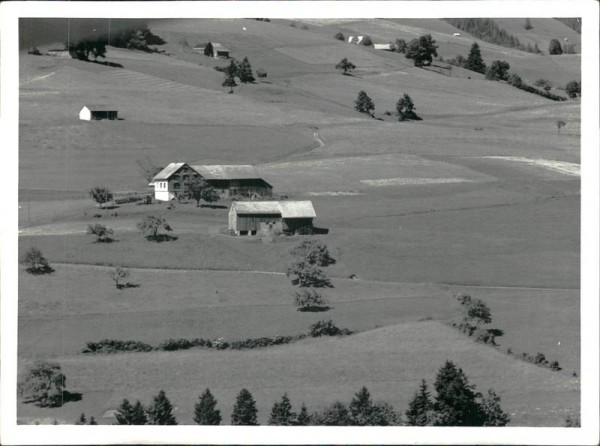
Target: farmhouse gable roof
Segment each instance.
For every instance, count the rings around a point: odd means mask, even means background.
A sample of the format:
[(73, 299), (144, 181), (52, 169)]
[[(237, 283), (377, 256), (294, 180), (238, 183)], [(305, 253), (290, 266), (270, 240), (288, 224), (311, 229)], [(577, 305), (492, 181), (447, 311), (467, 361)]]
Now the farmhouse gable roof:
[(282, 201), (278, 202), (281, 212), (283, 218), (315, 218), (316, 214), (311, 201)]
[(82, 109), (85, 108), (93, 112), (96, 111), (102, 112), (113, 111), (117, 111), (117, 108), (113, 106), (104, 104), (87, 104), (82, 107)]
[(167, 180), (182, 167), (187, 163), (180, 162), (178, 163), (171, 163), (168, 165), (153, 177), (153, 181), (162, 181)]

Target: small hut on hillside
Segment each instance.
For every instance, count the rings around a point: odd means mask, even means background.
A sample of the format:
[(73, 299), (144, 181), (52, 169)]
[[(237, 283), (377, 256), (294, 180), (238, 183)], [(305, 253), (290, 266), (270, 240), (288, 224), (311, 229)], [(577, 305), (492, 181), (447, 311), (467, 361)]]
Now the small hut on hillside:
[(222, 44), (214, 42), (208, 42), (204, 49), (204, 55), (218, 59), (219, 58), (224, 58), (228, 59), (230, 56), (230, 50), (224, 47)]
[(259, 202), (245, 201), (238, 201), (232, 203), (229, 213), (229, 230), (236, 235), (259, 235), (266, 236), (282, 232), (293, 233), (302, 228), (313, 227), (313, 219), (317, 217), (311, 201), (263, 201)]
[(83, 106), (79, 113), (80, 120), (84, 120), (88, 121), (95, 120), (99, 120), (103, 119), (114, 120), (118, 119), (118, 112), (116, 108), (112, 106), (101, 104), (89, 104)]

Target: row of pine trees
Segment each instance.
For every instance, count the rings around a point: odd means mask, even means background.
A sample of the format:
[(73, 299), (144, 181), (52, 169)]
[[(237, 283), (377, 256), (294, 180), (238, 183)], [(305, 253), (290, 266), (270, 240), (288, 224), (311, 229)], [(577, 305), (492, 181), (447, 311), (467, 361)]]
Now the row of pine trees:
[[(303, 402), (298, 413), (294, 411), (291, 401), (285, 393), (272, 407), (268, 421), (268, 425), (291, 426), (324, 425), (329, 426), (386, 426), (397, 425), (420, 426), (503, 426), (509, 423), (510, 417), (500, 408), (500, 398), (490, 389), (486, 398), (477, 392), (474, 386), (469, 384), (464, 372), (448, 360), (438, 372), (434, 386), (437, 395), (433, 398), (424, 379), (410, 403), (404, 419), (387, 402), (374, 402), (368, 389), (363, 386), (354, 396), (349, 405), (337, 401), (323, 410), (310, 413)], [(116, 425), (174, 425), (178, 424), (173, 412), (173, 406), (162, 389), (149, 406), (145, 407), (138, 401), (133, 405), (125, 398), (116, 412)], [(258, 425), (256, 401), (247, 389), (242, 389), (237, 396), (230, 419), (230, 425)], [(200, 425), (220, 425), (223, 419), (215, 398), (208, 388), (199, 397), (194, 408), (194, 422)], [(80, 421), (85, 419), (85, 414), (81, 415)]]

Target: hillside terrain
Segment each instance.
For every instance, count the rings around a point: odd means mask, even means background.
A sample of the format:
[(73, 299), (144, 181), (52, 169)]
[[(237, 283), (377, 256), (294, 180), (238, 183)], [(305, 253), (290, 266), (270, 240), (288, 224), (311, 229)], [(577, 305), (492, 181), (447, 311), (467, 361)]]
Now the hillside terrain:
[[(530, 85), (542, 77), (553, 82), (552, 92), (566, 98), (565, 83), (580, 79), (580, 54), (547, 55), (550, 38), (567, 38), (579, 48), (578, 33), (555, 19), (530, 19), (534, 29), (525, 31), (522, 19), (498, 19), (498, 24), (523, 42), (537, 43), (545, 54), (535, 54), (480, 41), (438, 19), (313, 20), (149, 20), (150, 30), (166, 41), (159, 54), (107, 46), (105, 64), (21, 52), (19, 128), (19, 254), (37, 246), (56, 269), (51, 275), (32, 276), (22, 267), (19, 274), (19, 368), (39, 358), (60, 362), (71, 389), (84, 397), (53, 410), (20, 403), (17, 411), (22, 424), (50, 418), (71, 424), (82, 411), (106, 425), (123, 398), (146, 401), (163, 388), (176, 407), (179, 423), (192, 424), (192, 404), (207, 386), (215, 394), (227, 424), (236, 393), (244, 386), (257, 398), (260, 423), (266, 423), (271, 405), (286, 391), (297, 408), (303, 400), (311, 410), (320, 410), (337, 399), (346, 401), (364, 385), (403, 414), (422, 377), (431, 382), (445, 359), (457, 362), (482, 392), (493, 386), (515, 426), (561, 426), (567, 415), (578, 416), (580, 360), (580, 100), (556, 102), (438, 60), (420, 69), (401, 54), (335, 40), (334, 34), (369, 35), (376, 44), (431, 34), (443, 59), (467, 54), (476, 40), (486, 64), (501, 58)], [(138, 172), (140, 159), (162, 167), (173, 161), (206, 164), (251, 164), (274, 188), (274, 196), (313, 201), (322, 235), (254, 238), (231, 237), (227, 230), (228, 200), (213, 208), (187, 203), (124, 204), (113, 210), (99, 210), (87, 192), (102, 184), (117, 192), (146, 191), (148, 181)], [(87, 342), (109, 338), (158, 344), (169, 338), (241, 339), (304, 334), (312, 323), (328, 318), (358, 333), (348, 337), (304, 339), (294, 344), (247, 351), (190, 350), (93, 356), (80, 353)], [(325, 313), (301, 313), (293, 305), (294, 290), (285, 274), (292, 248), (308, 236), (325, 242), (337, 262), (325, 270), (335, 287), (324, 291), (332, 309)], [(479, 344), (450, 325), (460, 312), (453, 294), (467, 293), (488, 303), (493, 316), (491, 327), (501, 331), (496, 347)], [(229, 64), (192, 50), (210, 41), (222, 43), (238, 61), (247, 56), (254, 70), (264, 68), (268, 76), (235, 87), (232, 95), (223, 85), (224, 74), (214, 69)], [(146, 242), (135, 225), (149, 213), (167, 218), (177, 239), (167, 243)], [(119, 121), (84, 121), (77, 119), (82, 105), (93, 103), (112, 104), (119, 110)], [(395, 102), (405, 93), (411, 96), (421, 121), (398, 122)], [(114, 228), (114, 244), (95, 243), (85, 228), (96, 222)], [(130, 269), (135, 288), (118, 291), (109, 276), (118, 264)], [(541, 353), (562, 365), (558, 372), (522, 361), (518, 355)], [(355, 111), (355, 99), (363, 89), (375, 103), (374, 117)], [(344, 56), (357, 66), (346, 76), (334, 67)], [(54, 41), (26, 42), (47, 51)]]

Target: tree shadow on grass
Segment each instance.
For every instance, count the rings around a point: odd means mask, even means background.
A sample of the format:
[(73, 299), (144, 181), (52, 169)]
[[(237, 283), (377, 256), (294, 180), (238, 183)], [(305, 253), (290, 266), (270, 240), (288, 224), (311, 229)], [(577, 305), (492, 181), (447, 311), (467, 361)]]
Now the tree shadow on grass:
[(499, 337), (503, 336), (504, 332), (504, 330), (492, 328), (494, 329), (489, 329), (487, 330), (491, 335), (495, 337)]
[(50, 265), (46, 265), (44, 266), (33, 268), (27, 268), (26, 271), (31, 274), (34, 275), (41, 275), (50, 274), (54, 272), (55, 271)]
[(82, 393), (78, 392), (74, 392), (66, 391), (67, 390), (63, 391), (63, 404), (70, 402), (74, 402), (82, 400)]
[(298, 308), (298, 311), (303, 312), (324, 312), (329, 310), (333, 308), (332, 307), (325, 305), (323, 306), (318, 306), (302, 307)]
[(157, 242), (157, 243), (174, 241), (178, 239), (178, 237), (167, 234), (159, 234), (155, 237), (151, 236), (146, 236), (147, 241)]
[(139, 288), (140, 286), (140, 284), (132, 283), (128, 282), (124, 284), (119, 284), (117, 285), (117, 289), (122, 290), (122, 289), (133, 288)]
[(202, 208), (220, 209), (227, 209), (227, 206), (223, 205), (208, 205), (204, 204), (199, 206)]
[(111, 67), (122, 68), (124, 66), (118, 63), (106, 61), (90, 61), (93, 63), (99, 64)]

